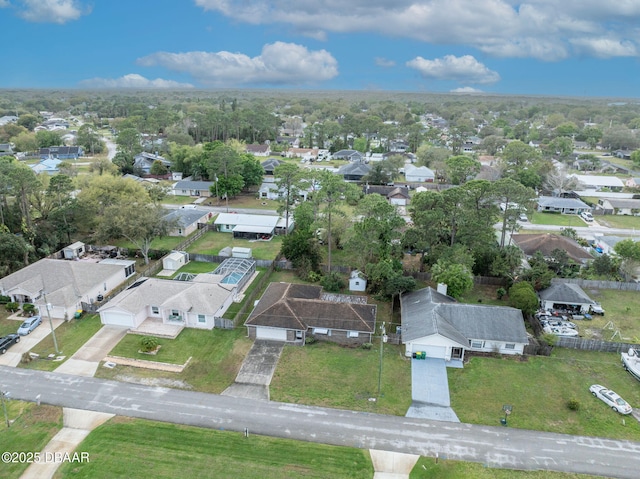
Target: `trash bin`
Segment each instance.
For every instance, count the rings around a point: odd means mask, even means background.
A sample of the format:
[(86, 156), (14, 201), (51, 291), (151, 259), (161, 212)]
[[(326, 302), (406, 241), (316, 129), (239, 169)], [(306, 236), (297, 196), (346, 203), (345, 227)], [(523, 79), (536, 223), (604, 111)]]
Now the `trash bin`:
[(502, 418), (501, 417), (500, 422), (503, 426), (507, 426), (507, 420), (506, 418)]
[(82, 314), (82, 310), (77, 310), (74, 315), (74, 319), (80, 319)]

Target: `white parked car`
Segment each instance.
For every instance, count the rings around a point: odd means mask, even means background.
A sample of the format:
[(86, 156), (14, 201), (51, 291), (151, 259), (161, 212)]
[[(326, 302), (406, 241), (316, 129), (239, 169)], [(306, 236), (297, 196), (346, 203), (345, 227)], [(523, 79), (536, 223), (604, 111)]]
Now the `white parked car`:
[(585, 211), (580, 214), (580, 216), (584, 221), (589, 222), (593, 222), (594, 219), (591, 213)]
[(608, 405), (616, 412), (623, 414), (630, 414), (632, 411), (632, 407), (615, 392), (595, 383), (589, 389), (595, 397), (599, 398)]

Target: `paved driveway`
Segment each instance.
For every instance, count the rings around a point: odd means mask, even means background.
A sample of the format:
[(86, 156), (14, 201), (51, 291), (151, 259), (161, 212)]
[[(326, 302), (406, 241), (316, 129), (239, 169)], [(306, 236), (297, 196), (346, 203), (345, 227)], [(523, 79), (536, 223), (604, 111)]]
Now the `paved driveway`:
[[(4, 355), (0, 355), (0, 365), (10, 366), (14, 367), (19, 364), (23, 354), (30, 351), (42, 340), (51, 333), (51, 326), (47, 318), (43, 318), (43, 322), (29, 334), (25, 336), (21, 336), (19, 343), (13, 345)], [(63, 323), (63, 320), (59, 319), (52, 319), (53, 328), (56, 329), (59, 325)], [(22, 322), (16, 321), (16, 332)]]
[(65, 362), (55, 370), (56, 372), (91, 377), (93, 377), (99, 364), (126, 334), (129, 329), (125, 327), (109, 326), (104, 326)]
[(247, 398), (269, 400), (269, 386), (280, 356), (284, 347), (284, 343), (275, 341), (255, 340), (243, 363), (234, 383), (222, 393), (224, 395)]
[(427, 358), (423, 360), (411, 359), (412, 377), (412, 404), (406, 416), (420, 418), (445, 421), (460, 422), (455, 413), (451, 408), (445, 359)]

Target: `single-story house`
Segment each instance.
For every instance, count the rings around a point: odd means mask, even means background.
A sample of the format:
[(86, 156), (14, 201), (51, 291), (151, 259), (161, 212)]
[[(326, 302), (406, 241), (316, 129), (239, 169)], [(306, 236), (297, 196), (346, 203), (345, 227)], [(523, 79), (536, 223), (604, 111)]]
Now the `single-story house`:
[(49, 175), (53, 175), (59, 173), (59, 166), (62, 160), (55, 158), (49, 157), (36, 164), (30, 166), (34, 173), (38, 174), (45, 173)]
[[(274, 178), (270, 177), (265, 177), (258, 191), (258, 195), (259, 199), (279, 200), (283, 196), (285, 191), (284, 187), (279, 189), (276, 183)], [(298, 200), (299, 199), (305, 202), (312, 189), (308, 188), (309, 189), (297, 189), (296, 191)]]
[(425, 166), (417, 167), (411, 164), (405, 164), (405, 178), (407, 182), (435, 182), (435, 174), (432, 170)]
[(52, 318), (71, 319), (77, 310), (82, 309), (82, 303), (91, 304), (98, 300), (98, 296), (104, 296), (124, 282), (128, 278), (135, 274), (135, 261), (110, 259), (106, 259), (98, 263), (80, 260), (62, 260), (45, 258), (25, 267), (20, 270), (0, 279), (0, 294), (10, 297), (12, 301), (22, 304), (27, 303), (33, 303), (43, 309), (45, 304), (51, 304), (49, 311)]
[(332, 159), (337, 160), (343, 160), (351, 162), (358, 162), (356, 163), (364, 162), (365, 158), (365, 154), (360, 152), (360, 151), (348, 149), (343, 149), (345, 150), (340, 150), (332, 154)]
[(626, 199), (604, 198), (598, 200), (599, 209), (603, 210), (605, 214), (626, 215), (637, 215), (640, 211), (640, 199)]
[(0, 143), (0, 157), (3, 156), (10, 156), (14, 155), (14, 153), (12, 145), (8, 143)]
[(254, 144), (245, 145), (245, 152), (252, 155), (260, 157), (267, 157), (271, 154), (270, 145), (266, 144), (262, 145)]
[(357, 162), (353, 162), (342, 166), (338, 169), (337, 174), (343, 176), (345, 181), (361, 181), (363, 177), (370, 173), (371, 167), (365, 163)]
[(631, 155), (633, 152), (633, 150), (617, 150), (613, 153), (617, 158), (624, 159), (631, 159)]
[(180, 281), (151, 278), (143, 279), (120, 293), (98, 310), (102, 324), (122, 326), (134, 329), (138, 327), (148, 318), (159, 319), (163, 323), (203, 329), (214, 329), (215, 319), (221, 317), (233, 302), (236, 286), (228, 284), (220, 284), (221, 275), (199, 274), (191, 281)]
[(363, 186), (363, 190), (364, 194), (379, 194), (385, 197), (392, 205), (405, 206), (409, 204), (410, 198), (408, 187), (401, 186), (367, 185)]
[(607, 188), (612, 191), (621, 191), (625, 185), (622, 180), (614, 176), (585, 175), (570, 175), (579, 181), (587, 190), (594, 190), (598, 191)]
[(271, 282), (245, 322), (249, 338), (254, 339), (266, 339), (304, 345), (307, 334), (317, 339), (345, 344), (357, 344), (370, 343), (375, 332), (376, 306), (365, 303), (367, 297), (355, 296), (351, 299), (358, 302), (339, 301), (351, 297), (340, 295), (323, 296), (321, 286)]
[(283, 161), (277, 159), (271, 158), (262, 162), (261, 165), (264, 170), (265, 175), (273, 176), (274, 174), (275, 168), (280, 165), (283, 164)]
[(582, 201), (576, 198), (559, 197), (549, 196), (540, 196), (537, 201), (538, 204), (537, 211), (542, 212), (558, 212), (562, 214), (579, 214), (586, 211), (591, 212), (592, 208)]
[[(229, 213), (220, 213), (215, 220), (214, 223), (216, 230), (222, 232), (232, 232), (234, 238), (257, 239), (267, 239), (274, 235), (285, 233), (286, 225), (284, 218), (278, 216)], [(293, 230), (294, 222), (292, 218), (289, 219), (289, 232)]]
[(171, 166), (171, 162), (163, 157), (159, 155), (146, 152), (142, 152), (134, 157), (134, 170), (139, 170), (145, 173), (145, 174), (149, 174), (151, 169), (153, 165), (156, 161), (160, 161), (164, 166), (168, 168)]
[(43, 160), (49, 158), (53, 158), (62, 160), (69, 159), (77, 159), (85, 154), (81, 146), (53, 146), (46, 148), (39, 148), (38, 155), (42, 161)]
[(425, 352), (428, 357), (447, 360), (463, 360), (465, 351), (494, 352), (513, 355), (522, 354), (528, 342), (522, 311), (509, 307), (457, 303), (454, 299), (431, 288), (427, 288), (401, 295), (402, 343), (405, 345), (405, 355), (410, 357), (417, 352)]
[(581, 287), (576, 284), (560, 282), (554, 282), (547, 288), (539, 292), (540, 303), (542, 308), (546, 310), (561, 309), (565, 309), (582, 313), (589, 313), (591, 306), (595, 303), (584, 291)]
[(168, 235), (171, 236), (181, 236), (186, 237), (198, 230), (198, 223), (207, 223), (213, 213), (192, 208), (188, 209), (179, 208), (170, 211), (163, 217), (170, 222), (175, 222), (175, 228), (170, 231)]
[(594, 258), (592, 255), (572, 239), (565, 236), (554, 234), (544, 233), (542, 234), (513, 234), (511, 237), (513, 243), (521, 249), (527, 258), (534, 256), (536, 252), (540, 251), (545, 258), (551, 258), (553, 251), (558, 250), (566, 251), (568, 257), (575, 262), (583, 265)]
[(210, 197), (212, 194), (209, 188), (214, 185), (214, 182), (208, 181), (196, 181), (189, 179), (184, 179), (174, 183), (172, 190), (172, 194), (178, 196)]
[(289, 158), (300, 158), (306, 161), (312, 162), (316, 160), (318, 156), (318, 148), (289, 148), (283, 155)]
[(640, 178), (636, 177), (634, 177), (627, 179), (625, 182), (625, 186), (631, 188), (636, 188), (640, 187)]
[(176, 271), (187, 264), (189, 261), (189, 256), (187, 252), (181, 251), (173, 251), (163, 258), (163, 269), (166, 270)]

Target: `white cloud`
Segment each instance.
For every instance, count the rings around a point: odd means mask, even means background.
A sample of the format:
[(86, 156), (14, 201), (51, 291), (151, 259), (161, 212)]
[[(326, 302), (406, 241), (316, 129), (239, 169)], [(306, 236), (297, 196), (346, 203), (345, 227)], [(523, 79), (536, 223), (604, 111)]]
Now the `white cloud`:
[(52, 23), (63, 24), (71, 20), (76, 20), (83, 14), (89, 13), (89, 9), (83, 9), (77, 0), (20, 0), (19, 15), (27, 21), (45, 23)]
[(374, 60), (376, 65), (378, 66), (387, 68), (392, 67), (396, 65), (395, 61), (391, 60), (381, 57), (376, 57)]
[[(206, 10), (220, 13), (237, 21), (254, 24), (288, 24), (294, 31), (321, 39), (329, 32), (349, 33), (354, 32), (372, 32), (393, 37), (405, 37), (436, 44), (464, 45), (492, 55), (510, 57), (531, 57), (543, 60), (559, 60), (575, 54), (604, 57), (625, 56), (631, 51), (640, 52), (640, 33), (637, 26), (640, 21), (640, 0), (617, 0), (613, 2), (598, 0), (397, 0), (351, 0), (347, 2), (335, 0), (298, 0), (294, 2), (283, 0), (195, 0), (195, 4)], [(595, 46), (591, 48), (585, 47), (583, 38), (589, 38)], [(617, 43), (622, 47), (612, 48)], [(609, 42), (609, 46), (600, 44)]]
[(462, 87), (450, 90), (450, 92), (455, 93), (481, 93), (484, 91), (482, 90), (471, 87), (465, 86), (467, 87)]
[(160, 79), (160, 78), (152, 80), (146, 78), (138, 74), (128, 74), (118, 78), (113, 79), (103, 78), (94, 78), (81, 81), (78, 85), (85, 88), (107, 89), (116, 88), (158, 89), (194, 88), (192, 84), (186, 83), (182, 83), (171, 80)]
[(9, 0), (0, 0), (0, 8), (5, 8), (10, 6)]
[(571, 42), (577, 50), (585, 55), (602, 58), (619, 57), (625, 56), (629, 57), (638, 55), (638, 49), (636, 45), (629, 41), (622, 41), (618, 39), (596, 38), (585, 38), (573, 39)]
[(337, 62), (333, 56), (325, 50), (310, 51), (304, 46), (291, 43), (277, 42), (264, 46), (260, 55), (252, 58), (244, 54), (224, 51), (216, 52), (189, 52), (181, 53), (159, 52), (138, 59), (138, 64), (144, 66), (162, 66), (171, 70), (188, 73), (200, 82), (209, 86), (235, 86), (241, 84), (266, 84), (295, 85), (320, 82), (334, 78), (338, 73)]
[(498, 73), (489, 69), (483, 64), (479, 62), (471, 55), (466, 55), (459, 57), (452, 55), (447, 55), (442, 58), (431, 60), (425, 59), (419, 56), (407, 62), (406, 65), (411, 68), (416, 69), (424, 78), (438, 80), (454, 80), (463, 83), (486, 84), (498, 82), (500, 78)]

